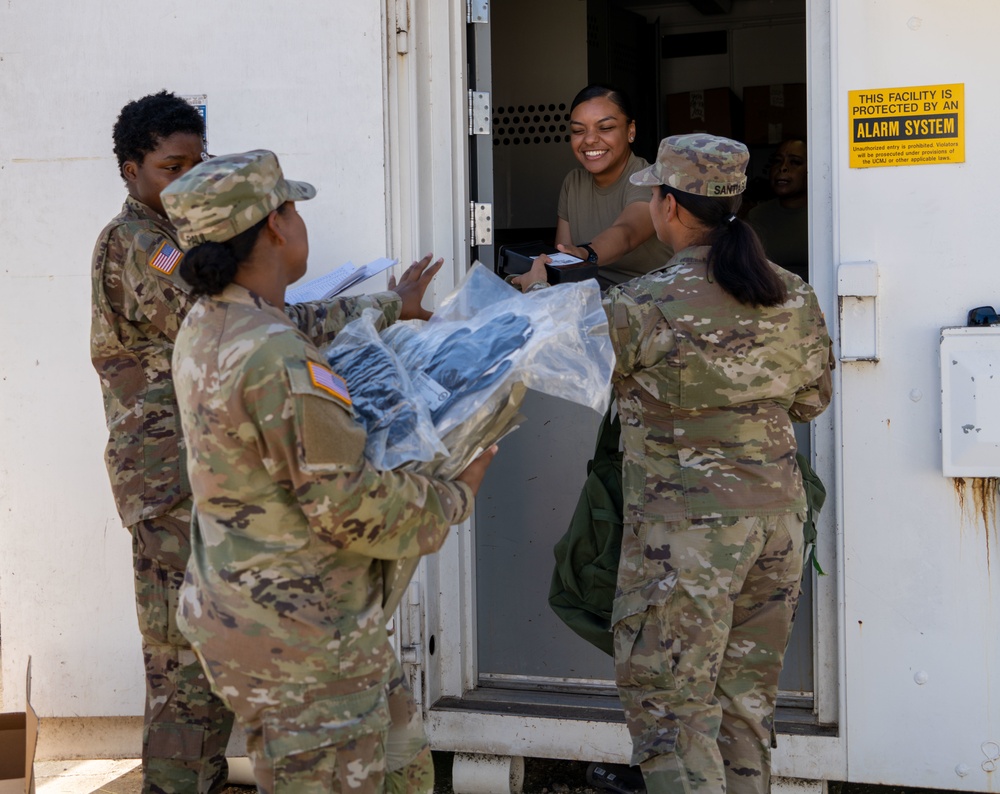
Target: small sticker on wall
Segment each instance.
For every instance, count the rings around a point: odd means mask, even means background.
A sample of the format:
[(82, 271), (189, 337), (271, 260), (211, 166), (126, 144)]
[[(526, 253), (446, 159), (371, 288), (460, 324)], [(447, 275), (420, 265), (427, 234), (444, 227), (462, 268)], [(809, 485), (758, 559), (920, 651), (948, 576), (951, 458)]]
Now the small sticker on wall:
[(206, 153), (208, 150), (208, 134), (207, 111), (207, 94), (199, 94), (197, 95), (181, 95), (181, 98), (197, 109), (205, 125), (205, 133), (203, 139), (204, 146)]

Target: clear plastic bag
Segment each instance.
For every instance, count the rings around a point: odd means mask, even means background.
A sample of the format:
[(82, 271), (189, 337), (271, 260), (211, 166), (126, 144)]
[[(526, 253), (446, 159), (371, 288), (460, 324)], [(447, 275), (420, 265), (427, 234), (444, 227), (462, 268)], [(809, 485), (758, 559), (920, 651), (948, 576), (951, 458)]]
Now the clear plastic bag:
[[(382, 468), (404, 467), (445, 479), (453, 479), (483, 450), (517, 427), (521, 419), (517, 412), (527, 388), (588, 406), (601, 414), (607, 409), (614, 358), (598, 286), (594, 281), (568, 283), (523, 295), (477, 262), (456, 290), (445, 299), (430, 321), (407, 321), (394, 324), (379, 334), (385, 348), (394, 355), (398, 368), (398, 403), (414, 408), (423, 407), (429, 414), (437, 444), (432, 444), (421, 421), (408, 426), (410, 411), (396, 412), (386, 389), (378, 390), (366, 405), (384, 405), (385, 417), (362, 418), (368, 428), (377, 427), (384, 440)], [(355, 320), (340, 333), (330, 349), (347, 348), (330, 361), (335, 371), (346, 379), (357, 406), (361, 390), (368, 388), (369, 353), (350, 352), (352, 347), (372, 344), (373, 325), (361, 335), (352, 330)], [(369, 458), (377, 467), (381, 463), (369, 454)]]
[[(370, 434), (365, 456), (379, 469), (399, 466), (444, 479), (453, 479), (485, 449), (516, 428), (522, 419), (518, 412), (527, 388), (589, 406), (602, 415), (608, 406), (614, 357), (598, 286), (594, 281), (569, 283), (523, 295), (477, 262), (454, 292), (448, 296), (430, 321), (401, 321), (376, 334), (373, 314), (349, 323), (327, 350), (332, 368), (347, 380), (358, 415)], [(418, 564), (419, 557), (383, 561), (383, 610), (388, 615), (396, 609)], [(370, 358), (380, 362), (385, 352), (395, 371), (386, 364), (385, 387), (378, 386)], [(411, 409), (419, 420), (410, 422)]]
[(427, 406), (415, 393), (407, 371), (379, 335), (376, 325), (382, 314), (374, 309), (366, 309), (359, 318), (347, 324), (326, 349), (325, 355), (333, 370), (347, 381), (355, 413), (367, 431), (365, 456), (377, 469), (393, 469), (415, 461), (429, 461), (447, 454), (447, 449), (440, 440)]
[[(602, 415), (610, 400), (610, 379), (614, 364), (614, 355), (609, 336), (608, 325), (597, 282), (591, 280), (557, 285), (524, 295), (477, 261), (459, 285), (443, 302), (427, 325), (432, 326), (449, 322), (465, 322), (479, 326), (512, 312), (528, 317), (535, 332), (517, 365), (521, 378), (528, 388), (590, 407)], [(382, 334), (393, 331), (394, 325)]]

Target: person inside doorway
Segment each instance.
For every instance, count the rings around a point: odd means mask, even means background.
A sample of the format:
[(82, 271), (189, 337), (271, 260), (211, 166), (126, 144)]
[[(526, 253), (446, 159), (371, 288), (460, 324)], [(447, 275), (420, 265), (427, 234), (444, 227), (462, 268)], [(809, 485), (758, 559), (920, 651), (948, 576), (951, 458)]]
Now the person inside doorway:
[[(704, 133), (664, 138), (654, 165), (631, 176), (632, 183), (652, 188), (649, 210), (658, 237), (678, 252), (663, 268), (610, 290), (603, 300), (617, 359), (613, 379), (622, 428), (624, 512), (623, 538), (612, 617), (616, 682), (633, 743), (632, 764), (640, 766), (649, 793), (760, 794), (770, 791), (770, 751), (778, 680), (801, 584), (806, 497), (798, 467), (792, 421), (808, 421), (823, 412), (831, 399), (832, 346), (815, 293), (802, 279), (768, 261), (752, 228), (736, 216), (746, 182), (747, 149), (742, 143)], [(525, 292), (544, 287), (545, 267), (536, 267), (515, 281)]]
[[(432, 792), (434, 768), (419, 714), (387, 635), (382, 560), (414, 558), (437, 551), (453, 525), (465, 520), (496, 447), (489, 448), (451, 482), (403, 471), (379, 471), (364, 459), (366, 433), (354, 415), (349, 389), (314, 345), (284, 314), (286, 288), (305, 274), (309, 247), (306, 226), (295, 205), (316, 195), (310, 184), (285, 180), (274, 152), (258, 150), (207, 160), (167, 187), (161, 198), (185, 252), (180, 271), (198, 299), (177, 333), (172, 363), (194, 501), (190, 561), (178, 608), (178, 624), (200, 657), (214, 689), (243, 723), (259, 791), (265, 794), (296, 791)], [(405, 271), (397, 288), (401, 297), (378, 324), (418, 315), (425, 288), (438, 268), (427, 256)]]
[(756, 205), (748, 214), (748, 220), (759, 235), (769, 259), (794, 273), (804, 280), (808, 280), (809, 245), (808, 234), (808, 185), (807, 144), (803, 138), (789, 138), (780, 144), (772, 158), (769, 170), (769, 182), (774, 198)]
[[(648, 191), (629, 182), (629, 177), (649, 165), (647, 161), (631, 152), (636, 132), (629, 101), (623, 90), (594, 83), (582, 89), (572, 101), (570, 112), (570, 138), (572, 150), (580, 165), (565, 177), (559, 196), (555, 242), (558, 250), (598, 265), (599, 282), (605, 287), (628, 280), (663, 265), (671, 256), (670, 248), (657, 239), (648, 211), (649, 197)], [(546, 264), (550, 259), (543, 254), (540, 258)]]

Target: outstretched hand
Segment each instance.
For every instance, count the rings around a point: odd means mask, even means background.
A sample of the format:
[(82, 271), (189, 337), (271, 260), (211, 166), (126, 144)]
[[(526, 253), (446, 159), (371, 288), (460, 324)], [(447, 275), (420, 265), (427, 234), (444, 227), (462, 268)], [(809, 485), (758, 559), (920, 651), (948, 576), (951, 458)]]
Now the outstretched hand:
[(478, 494), (478, 491), (484, 477), (487, 469), (498, 451), (498, 446), (494, 444), (475, 459), (456, 477), (456, 480), (466, 483), (472, 490), (474, 496)]
[(589, 256), (587, 249), (574, 245), (557, 244), (556, 247), (560, 252), (573, 256), (583, 261), (587, 261)]
[(397, 293), (403, 301), (400, 316), (401, 320), (418, 319), (429, 320), (433, 313), (422, 307), (422, 301), (427, 288), (434, 275), (438, 272), (443, 264), (443, 258), (439, 258), (436, 262), (430, 264), (434, 254), (429, 253), (406, 269), (397, 283), (395, 276), (391, 275), (388, 282), (388, 289)]
[(547, 274), (544, 266), (553, 260), (546, 254), (541, 254), (533, 260), (531, 269), (524, 274), (511, 278), (511, 283), (520, 288), (522, 292), (527, 292), (529, 287), (536, 283), (543, 282), (547, 282)]

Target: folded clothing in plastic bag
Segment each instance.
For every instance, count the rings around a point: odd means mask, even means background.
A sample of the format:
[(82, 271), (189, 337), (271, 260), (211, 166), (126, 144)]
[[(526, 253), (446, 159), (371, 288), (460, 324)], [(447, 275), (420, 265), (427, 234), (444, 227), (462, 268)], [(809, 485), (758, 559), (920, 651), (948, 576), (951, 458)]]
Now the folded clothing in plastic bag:
[(367, 431), (365, 455), (378, 469), (393, 469), (415, 461), (429, 461), (448, 452), (440, 440), (427, 405), (415, 392), (407, 371), (380, 337), (376, 325), (382, 315), (374, 309), (366, 309), (361, 317), (346, 325), (326, 351), (326, 356), (332, 368), (346, 380), (357, 417)]
[[(607, 406), (613, 355), (597, 282), (577, 282), (523, 295), (477, 262), (457, 289), (447, 297), (431, 320), (398, 322), (374, 336), (374, 321), (363, 317), (347, 325), (326, 350), (332, 368), (347, 381), (359, 419), (378, 438), (366, 447), (366, 456), (378, 468), (408, 468), (448, 479), (457, 475), (478, 454), (515, 427), (524, 388), (515, 389), (515, 384), (590, 406), (603, 413)], [(362, 333), (352, 326), (366, 324)], [(427, 414), (433, 429), (427, 430)]]
[(506, 377), (533, 334), (529, 316), (511, 312), (502, 314), (477, 328), (471, 328), (463, 322), (453, 321), (446, 324), (439, 323), (429, 328), (416, 328), (398, 324), (385, 330), (383, 338), (409, 371), (415, 373), (414, 382), (427, 403), (438, 432), (442, 434), (466, 417), (458, 408), (468, 397), (489, 389)]

